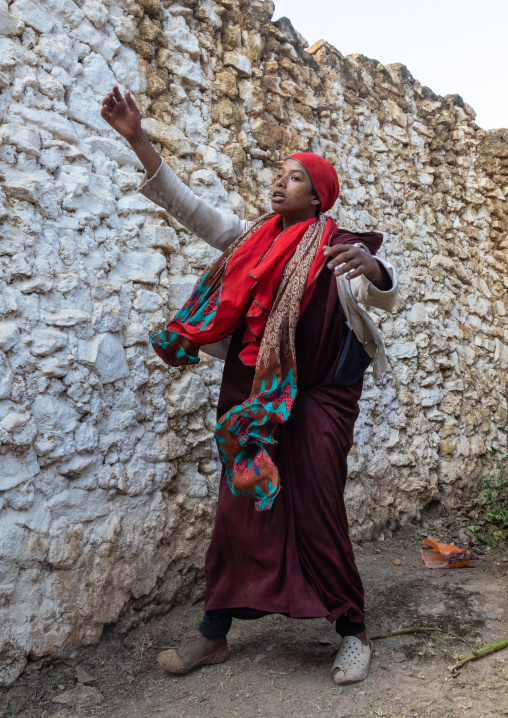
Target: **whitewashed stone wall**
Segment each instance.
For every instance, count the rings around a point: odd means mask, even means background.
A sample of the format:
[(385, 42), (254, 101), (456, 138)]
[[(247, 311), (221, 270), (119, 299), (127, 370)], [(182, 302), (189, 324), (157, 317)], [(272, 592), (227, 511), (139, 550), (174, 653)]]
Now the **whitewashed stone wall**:
[(398, 265), (404, 286), (395, 316), (379, 315), (393, 368), (379, 389), (367, 379), (351, 466), (348, 500), (354, 534), (371, 538), (413, 517), (432, 499), (453, 500), (481, 475), (488, 446), (506, 446), (507, 294), (505, 197), (508, 191), (506, 134), (487, 135), (474, 124), (474, 111), (457, 96), (441, 98), (419, 85), (401, 64), (385, 68), (362, 56), (346, 57), (322, 42), (309, 49), (287, 20), (271, 24), (271, 2), (122, 0), (0, 0), (0, 221), (0, 681), (10, 682), (23, 670), (27, 657), (69, 655), (76, 646), (98, 641), (104, 624), (120, 620), (125, 627), (201, 591), (203, 558), (212, 523), (218, 468), (212, 438), (221, 364), (209, 359), (193, 370), (167, 369), (148, 348), (149, 335), (164, 326), (215, 253), (135, 191), (141, 174), (135, 155), (100, 119), (100, 100), (115, 82), (131, 90), (144, 110), (144, 129), (173, 168), (200, 196), (251, 219), (264, 210), (276, 160), (301, 149), (320, 152), (336, 165), (343, 191), (334, 213), (341, 226), (385, 232), (384, 253)]

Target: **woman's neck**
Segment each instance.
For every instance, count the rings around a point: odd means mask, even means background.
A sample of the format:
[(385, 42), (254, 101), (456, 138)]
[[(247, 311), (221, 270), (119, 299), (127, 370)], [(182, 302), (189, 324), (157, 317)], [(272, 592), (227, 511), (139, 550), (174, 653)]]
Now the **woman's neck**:
[(312, 218), (316, 218), (314, 213), (307, 213), (301, 216), (293, 217), (282, 217), (282, 230), (285, 230), (294, 225), (298, 223), (305, 222)]

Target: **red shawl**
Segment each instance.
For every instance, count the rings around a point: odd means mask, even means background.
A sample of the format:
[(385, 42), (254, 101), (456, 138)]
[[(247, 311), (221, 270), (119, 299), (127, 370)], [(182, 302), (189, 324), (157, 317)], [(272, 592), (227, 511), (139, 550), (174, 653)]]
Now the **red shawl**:
[[(245, 320), (244, 346), (239, 356), (245, 364), (256, 367), (251, 397), (241, 405), (233, 407), (217, 424), (215, 434), (220, 456), (224, 462), (229, 483), (233, 493), (253, 495), (257, 500), (256, 507), (261, 510), (270, 508), (280, 488), (278, 471), (265, 449), (267, 445), (275, 443), (274, 435), (277, 425), (288, 420), (297, 391), (297, 372), (294, 341), (297, 322), (311, 298), (316, 280), (325, 265), (324, 247), (336, 226), (334, 221), (322, 215), (291, 226), (282, 232), (281, 216), (271, 213), (255, 221), (205, 273), (198, 283), (189, 299), (166, 330), (152, 337), (153, 348), (165, 362), (173, 366), (198, 362), (199, 346), (213, 343), (231, 334)], [(292, 157), (306, 166), (324, 211), (332, 206), (339, 191), (336, 172), (330, 164), (316, 155), (302, 153)]]

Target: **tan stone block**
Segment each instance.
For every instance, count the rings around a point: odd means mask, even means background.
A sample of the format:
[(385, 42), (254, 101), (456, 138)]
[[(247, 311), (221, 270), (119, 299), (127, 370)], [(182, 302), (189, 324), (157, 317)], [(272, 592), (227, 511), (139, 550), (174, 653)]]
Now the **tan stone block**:
[(241, 28), (237, 26), (229, 26), (224, 28), (222, 36), (222, 42), (224, 50), (232, 51), (240, 47), (241, 43)]
[(231, 160), (233, 164), (234, 169), (237, 174), (241, 172), (245, 166), (246, 160), (246, 155), (242, 147), (239, 143), (231, 143), (224, 148), (224, 152)]
[(224, 71), (217, 74), (213, 83), (213, 87), (216, 92), (224, 95), (231, 99), (235, 99), (238, 94), (238, 89), (235, 75), (231, 72)]
[(457, 421), (453, 420), (452, 421), (448, 421), (444, 423), (442, 427), (441, 434), (442, 438), (444, 439), (448, 437), (452, 434), (454, 430), (457, 425)]
[(273, 150), (279, 147), (282, 141), (283, 135), (283, 131), (279, 124), (262, 119), (256, 119), (251, 124), (251, 129), (253, 136), (261, 150)]
[(137, 29), (138, 33), (140, 39), (149, 42), (156, 42), (163, 39), (163, 34), (161, 29), (152, 22), (150, 21), (148, 17), (144, 17), (140, 22)]
[(150, 16), (154, 18), (162, 18), (164, 15), (164, 9), (160, 1), (161, 0), (137, 0), (145, 12)]
[(407, 117), (406, 115), (399, 105), (396, 104), (393, 100), (389, 99), (388, 102), (390, 109), (391, 114), (394, 122), (398, 124), (401, 128), (405, 128), (407, 125)]
[(125, 0), (124, 9), (126, 13), (135, 17), (140, 18), (143, 16), (144, 11), (140, 4), (134, 0)]
[(169, 149), (172, 153), (182, 157), (190, 154), (194, 149), (195, 143), (187, 138), (179, 128), (173, 125), (158, 121), (152, 118), (147, 118), (142, 121), (143, 130), (152, 141), (158, 142)]
[(272, 92), (278, 95), (280, 92), (280, 77), (276, 77), (275, 75), (264, 75), (261, 79), (261, 86), (264, 87), (267, 92)]
[(142, 58), (149, 60), (153, 58), (155, 54), (155, 50), (151, 43), (140, 38), (136, 37), (132, 43), (132, 47), (137, 54)]
[(268, 74), (277, 72), (279, 65), (278, 61), (273, 60), (272, 61), (268, 61), (264, 63), (263, 67), (265, 74)]
[(285, 117), (285, 109), (283, 104), (279, 101), (272, 101), (267, 104), (266, 108), (269, 113), (279, 121), (283, 121)]
[(140, 68), (145, 76), (146, 90), (146, 94), (150, 97), (155, 97), (159, 95), (163, 92), (168, 89), (169, 79), (167, 70), (164, 68), (160, 68), (156, 73), (150, 63), (143, 60), (140, 63)]
[(229, 99), (223, 99), (213, 105), (212, 110), (212, 121), (228, 127), (232, 124), (238, 122), (240, 114), (238, 107)]
[(454, 446), (452, 442), (446, 440), (442, 440), (440, 446), (442, 456), (443, 455), (449, 455), (453, 453)]
[(312, 123), (314, 119), (313, 110), (307, 105), (299, 103), (297, 100), (294, 104), (294, 108), (296, 112), (304, 118), (308, 123)]
[(297, 63), (293, 62), (288, 58), (282, 58), (279, 63), (280, 69), (284, 70), (290, 74), (295, 80), (299, 80), (299, 66)]
[(146, 76), (146, 94), (150, 97), (155, 97), (159, 95), (168, 89), (168, 84), (167, 73), (166, 75), (166, 79), (159, 75), (154, 73), (150, 73), (150, 74)]
[(224, 66), (230, 66), (235, 69), (239, 77), (246, 78), (252, 76), (252, 68), (249, 59), (241, 53), (232, 51), (224, 53)]

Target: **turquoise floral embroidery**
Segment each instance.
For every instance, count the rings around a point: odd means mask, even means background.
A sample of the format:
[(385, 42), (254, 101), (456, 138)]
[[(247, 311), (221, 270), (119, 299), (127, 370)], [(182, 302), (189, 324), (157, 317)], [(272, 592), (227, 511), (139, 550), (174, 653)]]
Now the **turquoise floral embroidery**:
[[(234, 407), (221, 418), (215, 429), (215, 437), (220, 457), (225, 464), (228, 483), (233, 493), (237, 495), (251, 495), (255, 491), (257, 511), (271, 508), (274, 499), (280, 490), (279, 474), (275, 465), (266, 450), (269, 445), (277, 444), (274, 434), (275, 425), (285, 423), (289, 418), (297, 392), (293, 369), (291, 369), (282, 381), (275, 375), (268, 390), (264, 379), (261, 384), (261, 391), (241, 404)], [(259, 468), (263, 462), (265, 470), (271, 471), (273, 478), (268, 480), (264, 490), (259, 484), (252, 485), (252, 475), (260, 477), (263, 472)], [(239, 481), (234, 482), (234, 477), (240, 474), (247, 490), (238, 489)], [(231, 448), (233, 448), (233, 460), (231, 460)]]

